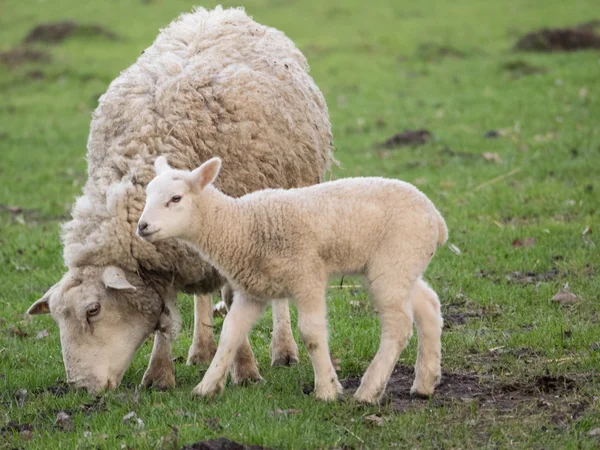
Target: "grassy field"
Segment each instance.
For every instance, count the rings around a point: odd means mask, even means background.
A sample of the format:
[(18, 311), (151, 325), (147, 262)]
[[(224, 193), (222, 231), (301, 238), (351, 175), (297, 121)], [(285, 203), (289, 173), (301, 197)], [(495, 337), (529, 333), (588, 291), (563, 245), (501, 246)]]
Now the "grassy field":
[[(304, 348), (298, 367), (269, 368), (270, 314), (264, 315), (251, 337), (265, 383), (250, 387), (230, 387), (214, 401), (195, 400), (189, 395), (206, 368), (187, 367), (183, 361), (192, 337), (193, 310), (190, 297), (179, 298), (185, 326), (176, 347), (177, 387), (165, 393), (137, 388), (150, 356), (150, 341), (138, 353), (119, 390), (100, 397), (63, 390), (64, 371), (57, 328), (49, 316), (26, 321), (22, 313), (64, 273), (58, 230), (86, 179), (85, 148), (91, 112), (110, 81), (151, 44), (159, 29), (194, 4), (165, 0), (84, 2), (72, 0), (29, 2), (5, 0), (0, 3), (0, 53), (18, 48), (30, 29), (39, 23), (69, 19), (85, 24), (97, 23), (118, 36), (117, 40), (80, 33), (58, 44), (30, 45), (50, 60), (20, 64), (0, 58), (0, 149), (0, 448), (172, 448), (221, 436), (240, 442), (275, 448), (599, 448), (600, 411), (600, 240), (598, 233), (600, 214), (600, 54), (597, 50), (572, 53), (523, 53), (512, 50), (519, 36), (541, 27), (572, 25), (600, 18), (597, 0), (509, 0), (490, 2), (481, 0), (400, 2), (247, 0), (246, 9), (258, 21), (284, 30), (308, 56), (312, 75), (328, 99), (340, 168), (334, 176), (381, 175), (413, 182), (433, 200), (448, 221), (451, 245), (439, 250), (426, 275), (440, 296), (446, 321), (443, 339), (444, 383), (431, 400), (413, 400), (408, 397), (416, 338), (402, 355), (387, 395), (379, 407), (359, 406), (348, 400), (326, 405), (303, 393), (303, 387), (312, 385), (312, 369)], [(378, 320), (363, 290), (346, 278), (341, 288), (333, 283), (328, 292), (332, 351), (340, 361), (339, 377), (353, 387), (378, 347)], [(427, 129), (433, 136), (425, 145), (387, 149), (375, 145), (406, 129)], [(566, 282), (579, 299), (572, 305), (550, 301)], [(144, 425), (122, 418), (133, 410)], [(61, 411), (70, 418), (56, 420)]]

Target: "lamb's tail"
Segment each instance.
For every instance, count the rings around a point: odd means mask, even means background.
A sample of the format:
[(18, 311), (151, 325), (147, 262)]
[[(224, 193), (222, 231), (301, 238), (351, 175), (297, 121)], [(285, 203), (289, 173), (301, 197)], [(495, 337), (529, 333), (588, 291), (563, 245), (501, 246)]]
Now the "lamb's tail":
[(438, 224), (438, 246), (441, 246), (445, 244), (448, 238), (448, 229), (444, 219), (439, 211), (434, 206), (436, 219)]

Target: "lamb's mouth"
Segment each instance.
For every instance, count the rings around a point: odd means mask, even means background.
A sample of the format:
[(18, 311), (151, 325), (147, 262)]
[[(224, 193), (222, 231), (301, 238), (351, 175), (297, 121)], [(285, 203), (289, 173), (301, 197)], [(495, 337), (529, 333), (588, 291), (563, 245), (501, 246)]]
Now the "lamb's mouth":
[(155, 234), (161, 230), (155, 230), (151, 232), (142, 232), (138, 230), (137, 233), (142, 239), (147, 240), (148, 240), (149, 237)]

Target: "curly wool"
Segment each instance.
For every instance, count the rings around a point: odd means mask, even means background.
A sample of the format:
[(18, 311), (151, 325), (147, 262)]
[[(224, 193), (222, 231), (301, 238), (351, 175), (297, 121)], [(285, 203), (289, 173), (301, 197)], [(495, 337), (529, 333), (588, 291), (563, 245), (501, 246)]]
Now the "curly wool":
[(191, 169), (213, 156), (220, 156), (226, 164), (217, 186), (228, 195), (239, 196), (263, 188), (304, 186), (319, 183), (332, 162), (330, 122), (324, 98), (307, 72), (308, 66), (304, 56), (282, 32), (256, 23), (241, 9), (217, 9), (212, 10), (200, 8), (192, 13), (182, 15), (162, 31), (151, 47), (145, 50), (135, 63), (112, 82), (93, 115), (88, 143), (88, 180), (72, 211), (73, 220), (64, 225), (62, 234), (65, 264), (69, 267), (116, 265), (125, 269), (168, 279), (179, 289), (202, 293), (214, 290), (222, 282), (215, 270), (200, 259), (196, 250), (175, 240), (165, 241), (155, 246), (139, 239), (134, 233), (145, 202), (144, 186), (154, 177), (153, 162), (159, 154), (166, 155), (173, 168)]

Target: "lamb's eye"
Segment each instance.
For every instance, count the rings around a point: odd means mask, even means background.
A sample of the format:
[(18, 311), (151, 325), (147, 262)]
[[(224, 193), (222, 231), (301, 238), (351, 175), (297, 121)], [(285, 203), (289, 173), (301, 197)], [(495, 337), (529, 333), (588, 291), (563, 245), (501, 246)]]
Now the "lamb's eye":
[(87, 316), (90, 317), (96, 316), (100, 311), (100, 304), (96, 303), (92, 305), (87, 309)]
[(172, 197), (170, 201), (173, 203), (178, 203), (181, 199), (182, 197), (180, 195), (176, 195)]

